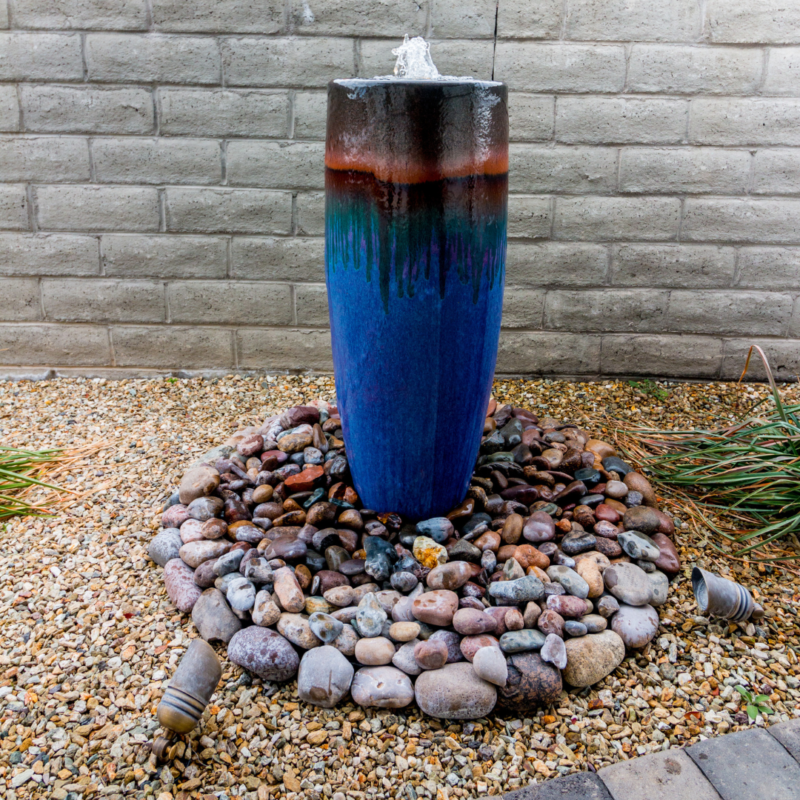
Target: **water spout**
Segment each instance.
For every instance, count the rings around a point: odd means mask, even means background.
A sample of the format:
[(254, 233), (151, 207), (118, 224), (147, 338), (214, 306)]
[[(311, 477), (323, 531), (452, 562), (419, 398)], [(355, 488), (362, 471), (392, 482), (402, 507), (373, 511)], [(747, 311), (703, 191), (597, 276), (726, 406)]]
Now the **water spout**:
[(430, 45), (421, 37), (411, 38), (406, 34), (402, 45), (392, 50), (392, 54), (398, 57), (394, 69), (394, 76), (408, 80), (436, 80), (442, 77), (433, 62), (430, 53)]

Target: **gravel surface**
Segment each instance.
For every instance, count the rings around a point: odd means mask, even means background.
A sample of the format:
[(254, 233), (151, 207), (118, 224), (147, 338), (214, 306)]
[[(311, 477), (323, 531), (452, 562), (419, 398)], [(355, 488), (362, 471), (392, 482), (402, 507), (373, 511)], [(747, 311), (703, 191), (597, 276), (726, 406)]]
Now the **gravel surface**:
[[(629, 655), (614, 673), (592, 689), (562, 694), (557, 707), (542, 708), (533, 719), (502, 717), (449, 725), (419, 714), (364, 711), (349, 703), (327, 711), (298, 703), (295, 681), (279, 687), (253, 679), (229, 663), (201, 728), (174, 745), (169, 763), (156, 763), (148, 745), (160, 731), (153, 717), (165, 683), (196, 632), (188, 616), (177, 613), (166, 597), (161, 569), (147, 560), (146, 546), (160, 525), (160, 505), (195, 458), (239, 429), (290, 406), (333, 394), (333, 380), (327, 377), (227, 378), (217, 380), (175, 379), (116, 381), (68, 379), (37, 383), (0, 383), (0, 442), (17, 446), (73, 448), (102, 443), (103, 449), (62, 470), (56, 480), (74, 491), (50, 519), (16, 519), (0, 524), (0, 614), (0, 776), (7, 798), (153, 797), (162, 800), (195, 797), (293, 798), (448, 798), (498, 794), (545, 778), (606, 764), (746, 727), (736, 684), (770, 695), (771, 723), (800, 715), (800, 670), (797, 656), (800, 579), (794, 572), (721, 558), (678, 516), (677, 542), (684, 566), (661, 613), (660, 633), (644, 651)], [(613, 442), (613, 418), (659, 427), (716, 426), (739, 415), (769, 392), (761, 385), (578, 383), (557, 381), (497, 381), (497, 399), (576, 422)], [(728, 626), (699, 617), (688, 576), (695, 564), (723, 573), (748, 585), (767, 611), (760, 623)], [(800, 401), (800, 389), (786, 389), (787, 400)]]

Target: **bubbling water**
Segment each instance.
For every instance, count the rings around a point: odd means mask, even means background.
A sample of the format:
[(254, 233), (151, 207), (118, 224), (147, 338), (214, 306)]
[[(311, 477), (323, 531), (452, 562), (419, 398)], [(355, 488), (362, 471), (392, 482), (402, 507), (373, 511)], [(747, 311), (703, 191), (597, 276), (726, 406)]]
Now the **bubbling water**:
[(443, 78), (431, 59), (430, 46), (421, 36), (410, 39), (406, 33), (403, 44), (391, 51), (393, 55), (398, 56), (394, 69), (394, 76), (408, 80), (435, 80)]

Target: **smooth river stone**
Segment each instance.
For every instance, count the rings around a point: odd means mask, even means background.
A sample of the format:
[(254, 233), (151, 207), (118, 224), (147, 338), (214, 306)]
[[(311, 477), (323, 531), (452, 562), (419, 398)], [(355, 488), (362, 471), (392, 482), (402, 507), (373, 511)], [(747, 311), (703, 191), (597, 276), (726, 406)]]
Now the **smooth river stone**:
[(416, 701), (422, 711), (435, 718), (460, 720), (475, 719), (487, 716), (495, 706), (497, 698), (497, 692), (494, 686), (477, 675), (471, 664), (459, 662), (446, 665), (440, 669), (423, 672), (416, 680), (415, 689)]
[(612, 594), (604, 593), (596, 602), (596, 611), (602, 616), (607, 619), (619, 610), (619, 601)]
[(207, 641), (220, 641), (226, 643), (241, 629), (241, 622), (231, 610), (222, 592), (215, 588), (209, 588), (204, 591), (195, 603), (192, 610), (192, 620), (201, 637)]
[(475, 655), (482, 647), (494, 647), (499, 649), (499, 640), (494, 636), (486, 634), (471, 636), (466, 636), (461, 640), (460, 647), (461, 653), (467, 661), (472, 662)]
[(148, 547), (148, 555), (157, 565), (164, 567), (168, 561), (181, 557), (179, 555), (180, 549), (183, 545), (179, 530), (174, 528), (164, 529), (153, 538)]
[(422, 536), (418, 536), (414, 541), (412, 550), (414, 557), (425, 567), (432, 569), (441, 564), (443, 564), (447, 561), (448, 557), (446, 549), (429, 537)]
[(410, 597), (403, 597), (392, 609), (391, 615), (393, 621), (397, 622), (416, 621), (413, 612), (413, 599)]
[(195, 583), (193, 571), (181, 558), (169, 560), (164, 568), (164, 578), (167, 594), (170, 600), (180, 611), (185, 613), (190, 612), (202, 593), (202, 589)]
[(269, 628), (251, 626), (236, 633), (229, 642), (227, 649), (227, 656), (230, 661), (259, 676), (262, 680), (275, 681), (285, 681), (291, 679), (296, 674), (299, 664), (299, 658), (296, 651), (284, 637)]
[(624, 476), (623, 480), (630, 490), (641, 493), (644, 499), (645, 506), (656, 507), (656, 498), (655, 493), (650, 483), (645, 476), (637, 472), (630, 472)]
[(415, 693), (411, 682), (408, 676), (395, 667), (380, 666), (360, 668), (355, 674), (350, 689), (351, 697), (356, 704), (363, 707), (394, 708), (404, 708), (413, 702)]
[(351, 625), (344, 625), (344, 626), (338, 637), (332, 642), (332, 646), (348, 658), (355, 658), (355, 648), (359, 638), (357, 634)]
[(625, 644), (618, 634), (613, 631), (607, 630), (600, 633), (569, 639), (565, 642), (567, 653), (567, 665), (563, 672), (565, 681), (576, 688), (582, 688), (595, 684), (615, 670), (625, 657)]
[(506, 658), (502, 651), (497, 648), (491, 647), (484, 647), (476, 652), (472, 662), (473, 668), (475, 672), (479, 677), (488, 682), (500, 687), (505, 687), (508, 679), (508, 666)]
[(305, 598), (303, 592), (298, 583), (293, 571), (288, 567), (281, 567), (274, 571), (274, 593), (277, 597), (278, 602), (285, 611), (292, 613), (297, 613), (303, 610), (305, 606)]
[(579, 621), (584, 625), (588, 633), (598, 633), (606, 629), (608, 624), (605, 618), (598, 614), (588, 614), (585, 616), (581, 617)]
[(300, 662), (297, 680), (300, 699), (311, 704), (325, 708), (333, 708), (348, 694), (354, 674), (354, 668), (341, 652), (332, 646), (326, 645), (306, 652)]
[(430, 639), (426, 641), (421, 641), (416, 644), (414, 651), (414, 657), (418, 666), (425, 670), (434, 670), (439, 669), (447, 663), (448, 653), (448, 647), (444, 642)]
[(217, 497), (201, 497), (192, 501), (187, 508), (189, 515), (192, 519), (198, 520), (204, 522), (220, 515), (223, 509), (223, 500)]
[(240, 612), (249, 611), (254, 605), (256, 594), (255, 586), (247, 579), (243, 577), (239, 577), (228, 585), (226, 594), (227, 600), (231, 607), (236, 611)]
[(374, 593), (369, 592), (359, 602), (356, 620), (359, 632), (364, 637), (377, 637), (381, 635), (384, 623), (387, 619), (387, 615)]
[(589, 593), (589, 584), (574, 570), (566, 566), (554, 565), (548, 568), (546, 572), (551, 581), (558, 583), (570, 594), (576, 597), (584, 599), (588, 597)]
[(634, 530), (646, 534), (652, 534), (658, 531), (661, 521), (658, 512), (654, 509), (647, 506), (637, 506), (626, 510), (623, 516), (623, 527), (627, 530)]
[(542, 511), (535, 511), (525, 522), (522, 532), (522, 537), (533, 544), (555, 540), (555, 525), (550, 515)]
[(507, 632), (500, 637), (499, 644), (502, 651), (506, 653), (514, 653), (538, 650), (542, 647), (546, 639), (545, 635), (540, 630), (523, 629), (525, 630), (513, 631)]
[(209, 466), (199, 466), (188, 470), (182, 479), (179, 486), (179, 495), (180, 503), (188, 506), (194, 499), (209, 495), (216, 490), (220, 482), (220, 476), (217, 470)]
[(545, 634), (554, 634), (563, 638), (564, 632), (564, 618), (552, 609), (548, 608), (543, 611), (537, 622), (537, 628)]
[(431, 634), (428, 641), (441, 641), (447, 646), (447, 663), (451, 663), (463, 660), (463, 655), (460, 649), (461, 637), (457, 632), (440, 629)]
[(591, 602), (585, 599), (568, 595), (561, 595), (547, 597), (547, 608), (554, 611), (564, 618), (571, 618), (576, 619), (581, 617), (590, 612), (593, 607)]
[(427, 537), (434, 540), (437, 543), (441, 544), (448, 540), (453, 534), (455, 529), (451, 521), (445, 517), (439, 517), (421, 521), (416, 524), (416, 529), (420, 536)]
[(423, 669), (418, 665), (414, 654), (416, 646), (420, 640), (414, 639), (401, 645), (396, 651), (392, 659), (392, 664), (406, 674), (413, 676), (419, 675)]
[(308, 618), (305, 615), (283, 612), (278, 620), (277, 625), (278, 631), (289, 641), (299, 647), (308, 650), (322, 645), (323, 643), (312, 631), (308, 622)]
[(203, 526), (203, 522), (193, 519), (188, 519), (180, 526), (180, 533), (181, 539), (184, 544), (196, 541), (201, 541), (205, 538), (202, 532)]
[(465, 561), (451, 561), (434, 568), (429, 572), (426, 581), (427, 585), (432, 589), (437, 590), (443, 589), (452, 590), (458, 589), (475, 576), (477, 568)]
[(189, 567), (196, 568), (202, 563), (211, 559), (215, 559), (228, 552), (233, 546), (231, 542), (227, 541), (207, 541), (196, 541), (185, 544), (180, 548), (179, 556)]
[(389, 629), (389, 634), (392, 639), (396, 641), (405, 643), (417, 638), (420, 632), (420, 626), (418, 622), (402, 621), (400, 622), (394, 622)]
[(182, 504), (175, 504), (166, 509), (162, 516), (161, 524), (163, 529), (179, 528), (189, 517), (187, 506)]
[(504, 707), (514, 712), (517, 716), (526, 715), (543, 705), (554, 705), (562, 692), (562, 678), (561, 671), (552, 665), (544, 662), (538, 652), (527, 652), (513, 655), (508, 660), (508, 680), (506, 686), (499, 691), (499, 700)]
[(496, 627), (496, 622), (494, 618), (486, 613), (469, 608), (462, 608), (457, 611), (453, 617), (452, 624), (455, 630), (462, 635), (472, 635), (495, 632)]
[(355, 657), (358, 662), (364, 665), (371, 666), (380, 666), (390, 664), (396, 651), (394, 644), (389, 639), (382, 637), (360, 638), (355, 647)]
[(274, 601), (271, 593), (265, 590), (261, 590), (256, 595), (255, 601), (251, 612), (252, 620), (255, 625), (267, 627), (276, 624), (282, 612), (278, 606)]
[(540, 653), (542, 660), (552, 664), (559, 669), (565, 669), (567, 662), (567, 654), (565, 645), (563, 639), (553, 634), (549, 634), (546, 638), (541, 648)]
[(650, 603), (653, 607), (658, 607), (666, 603), (668, 598), (669, 584), (669, 578), (662, 572), (657, 570), (648, 574), (648, 578), (651, 584), (653, 591)]
[(422, 622), (443, 627), (450, 625), (458, 608), (458, 597), (455, 592), (448, 590), (433, 590), (420, 595), (413, 601), (412, 610), (414, 618)]
[(618, 542), (626, 554), (632, 558), (654, 562), (659, 558), (660, 551), (655, 542), (647, 535), (637, 531), (629, 530), (619, 534), (618, 538)]
[(620, 602), (630, 605), (639, 606), (648, 604), (652, 597), (652, 585), (646, 573), (638, 566), (628, 563), (618, 563), (607, 568), (603, 574), (605, 586)]
[(327, 644), (331, 643), (339, 636), (344, 626), (343, 622), (337, 620), (328, 614), (320, 612), (315, 612), (310, 614), (309, 619), (309, 625), (313, 633), (320, 639)]
[(626, 646), (633, 648), (641, 648), (647, 645), (655, 636), (658, 630), (659, 620), (657, 611), (650, 605), (636, 607), (625, 605), (621, 605), (620, 609), (613, 617), (611, 621), (612, 630), (619, 635)]
[(533, 600), (537, 600), (543, 597), (545, 592), (543, 582), (533, 575), (527, 575), (516, 580), (508, 581), (492, 582), (489, 587), (489, 593), (494, 599), (509, 601), (514, 604), (522, 603)]
[(348, 585), (341, 585), (329, 589), (323, 593), (324, 599), (332, 605), (341, 608), (347, 607), (353, 604), (354, 596), (354, 592), (352, 587)]
[(680, 559), (677, 550), (669, 537), (662, 533), (656, 533), (651, 536), (653, 541), (659, 549), (660, 553), (658, 558), (654, 562), (656, 568), (668, 574), (673, 575), (677, 573), (680, 569)]

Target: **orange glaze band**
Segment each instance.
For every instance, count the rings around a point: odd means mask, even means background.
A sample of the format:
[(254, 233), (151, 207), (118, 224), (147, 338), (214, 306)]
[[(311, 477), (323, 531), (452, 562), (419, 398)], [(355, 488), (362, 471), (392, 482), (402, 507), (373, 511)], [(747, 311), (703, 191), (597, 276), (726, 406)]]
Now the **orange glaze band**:
[(502, 175), (508, 173), (508, 146), (494, 148), (481, 160), (468, 157), (435, 163), (424, 164), (383, 159), (372, 153), (348, 153), (333, 151), (326, 152), (325, 164), (327, 168), (339, 171), (352, 171), (370, 173), (379, 180), (387, 183), (406, 184), (436, 181), (448, 178), (460, 178), (472, 175)]

